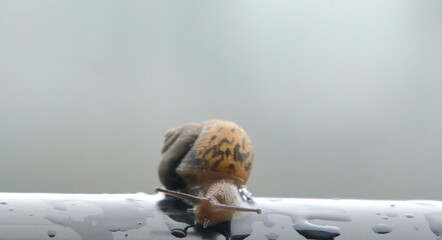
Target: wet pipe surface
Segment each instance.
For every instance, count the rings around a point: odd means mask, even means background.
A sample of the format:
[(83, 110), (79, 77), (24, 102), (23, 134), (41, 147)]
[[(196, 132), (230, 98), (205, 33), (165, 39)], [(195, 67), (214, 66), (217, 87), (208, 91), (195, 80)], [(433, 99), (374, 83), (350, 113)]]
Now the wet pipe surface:
[(52, 194), (30, 193), (0, 193), (0, 239), (16, 240), (21, 239), (107, 240), (130, 239), (258, 239), (317, 239), (321, 240), (394, 239), (442, 240), (442, 202), (417, 200), (409, 201), (385, 201), (363, 200), (271, 198), (254, 198), (252, 205), (262, 209), (262, 214), (246, 213), (235, 214), (232, 220), (205, 229), (198, 225), (194, 225), (194, 217), (185, 210), (191, 206), (180, 200), (159, 194), (151, 195), (142, 193), (134, 194)]

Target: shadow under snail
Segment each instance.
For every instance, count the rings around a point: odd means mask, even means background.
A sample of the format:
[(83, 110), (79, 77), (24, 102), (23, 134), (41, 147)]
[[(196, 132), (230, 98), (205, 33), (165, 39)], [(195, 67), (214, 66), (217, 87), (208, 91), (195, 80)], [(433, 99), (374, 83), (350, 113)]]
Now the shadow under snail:
[(250, 139), (244, 130), (233, 122), (222, 120), (211, 120), (200, 123), (193, 123), (168, 130), (165, 135), (164, 145), (162, 149), (162, 157), (159, 168), (159, 179), (166, 189), (156, 187), (156, 191), (182, 199), (192, 204), (193, 208), (186, 210), (194, 214), (198, 223), (202, 224), (204, 228), (223, 222), (231, 220), (234, 212), (255, 212), (260, 214), (262, 210), (247, 207), (248, 203), (243, 200), (239, 191), (244, 187), (251, 171), (253, 159), (253, 147)]

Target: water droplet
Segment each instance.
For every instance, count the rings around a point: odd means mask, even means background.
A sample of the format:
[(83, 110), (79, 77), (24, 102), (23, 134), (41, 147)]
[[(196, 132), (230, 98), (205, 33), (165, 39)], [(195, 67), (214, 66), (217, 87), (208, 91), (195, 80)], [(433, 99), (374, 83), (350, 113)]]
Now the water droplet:
[(434, 212), (436, 213), (433, 213), (425, 215), (427, 220), (428, 220), (430, 229), (435, 235), (439, 237), (440, 236), (442, 235), (442, 224), (441, 226), (442, 218), (442, 213)]
[(32, 215), (34, 214), (29, 214), (30, 217), (34, 216)]
[(267, 227), (273, 227), (276, 223), (270, 219), (268, 218), (266, 219), (264, 219), (263, 222), (264, 226)]
[(395, 212), (390, 212), (392, 211), (388, 212), (385, 214), (389, 217), (393, 218), (398, 216), (399, 215)]
[(128, 234), (125, 234), (125, 237), (128, 237)]
[(374, 213), (377, 215), (381, 215), (381, 213), (379, 212)]
[(4, 201), (3, 201), (1, 202), (0, 203), (2, 205), (6, 205), (8, 203)]
[(250, 237), (250, 234), (245, 234), (243, 235), (232, 235), (230, 239), (233, 240), (242, 240), (246, 239), (249, 235)]
[(240, 188), (239, 191), (241, 197), (246, 201), (250, 201), (252, 200), (252, 196), (251, 192), (248, 191), (247, 188), (243, 187), (244, 188)]
[(10, 208), (9, 211), (14, 211), (14, 209), (12, 208)]
[(324, 231), (320, 230), (298, 230), (296, 231), (307, 239), (311, 239), (326, 240), (333, 239), (338, 236), (340, 235), (340, 233)]
[(391, 204), (390, 207), (395, 207), (395, 205), (393, 204)]
[(405, 216), (408, 218), (414, 218), (414, 214), (406, 214)]
[(276, 233), (269, 233), (265, 235), (268, 240), (277, 240), (279, 237), (280, 236)]
[(51, 230), (50, 229), (47, 233), (50, 238), (52, 238), (56, 236), (56, 231)]
[(380, 234), (386, 234), (391, 232), (392, 230), (391, 226), (387, 224), (379, 223), (381, 224), (378, 224), (372, 227), (372, 229), (375, 233)]
[(340, 235), (340, 231), (338, 227), (330, 226), (317, 226), (310, 223), (306, 221), (300, 221), (296, 223), (293, 226), (296, 231), (307, 239), (327, 240), (334, 239), (334, 238), (339, 236)]
[(138, 225), (142, 225), (142, 222), (138, 222)]
[(384, 220), (388, 220), (390, 218), (388, 216), (384, 216), (383, 218)]
[(187, 236), (186, 230), (185, 232), (183, 229), (172, 229), (171, 232), (172, 235), (178, 238), (183, 238)]

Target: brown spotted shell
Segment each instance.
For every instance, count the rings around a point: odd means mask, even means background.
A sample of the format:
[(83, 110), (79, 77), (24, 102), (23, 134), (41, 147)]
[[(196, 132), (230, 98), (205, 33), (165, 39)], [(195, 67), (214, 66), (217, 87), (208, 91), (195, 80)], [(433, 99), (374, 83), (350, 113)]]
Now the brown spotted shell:
[(229, 121), (221, 120), (212, 120), (196, 124), (189, 124), (172, 129), (166, 132), (164, 144), (162, 151), (163, 155), (160, 163), (159, 172), (160, 179), (166, 188), (173, 190), (181, 190), (185, 191), (202, 184), (211, 182), (218, 179), (228, 178), (233, 180), (240, 186), (245, 184), (249, 176), (252, 167), (253, 159), (253, 147), (250, 139), (244, 130), (234, 123)]

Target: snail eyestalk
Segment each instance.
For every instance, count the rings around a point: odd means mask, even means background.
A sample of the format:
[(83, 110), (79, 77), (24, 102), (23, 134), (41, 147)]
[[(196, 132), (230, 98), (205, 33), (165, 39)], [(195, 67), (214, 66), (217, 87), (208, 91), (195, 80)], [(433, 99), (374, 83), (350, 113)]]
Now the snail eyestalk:
[(184, 193), (174, 191), (161, 188), (156, 188), (155, 191), (158, 192), (162, 192), (168, 195), (176, 197), (181, 199), (186, 200), (192, 203), (193, 204), (197, 204), (201, 202), (204, 198), (199, 197)]
[(261, 214), (261, 209), (246, 208), (246, 207), (233, 206), (222, 204), (213, 204), (213, 207), (217, 209), (223, 209), (238, 212), (254, 212), (258, 214)]

